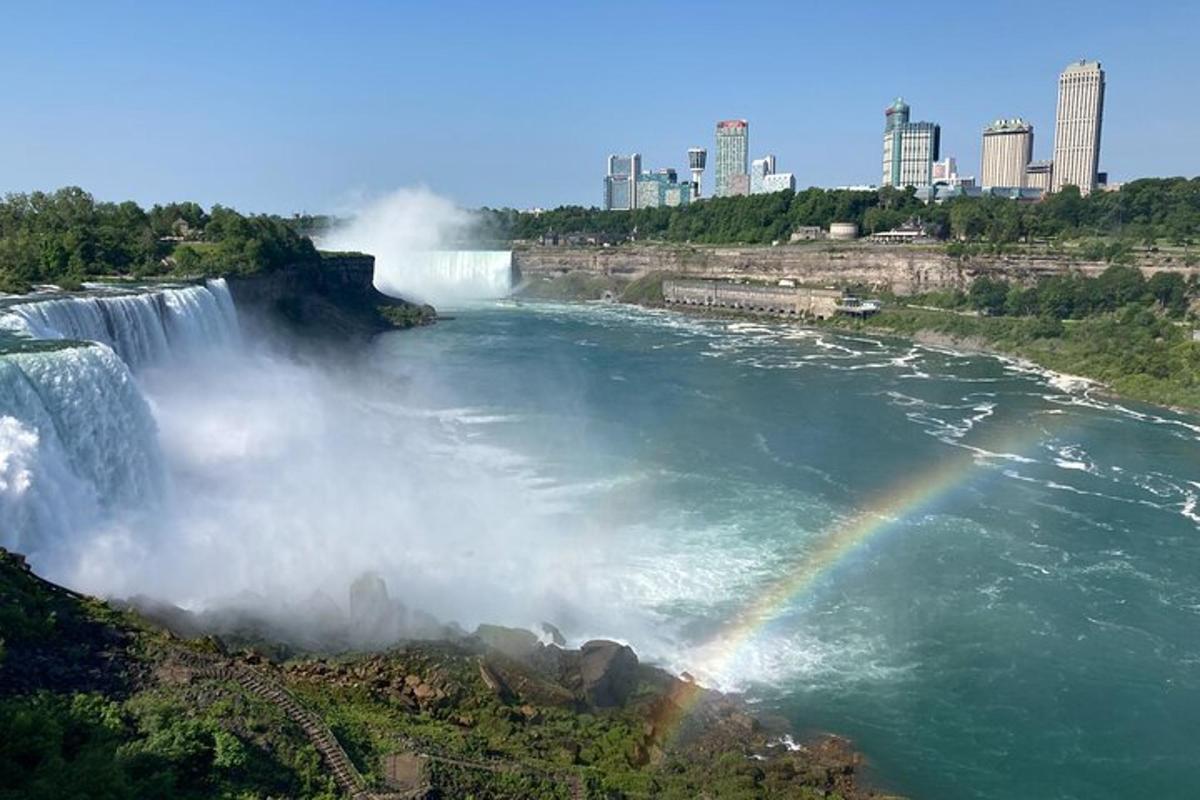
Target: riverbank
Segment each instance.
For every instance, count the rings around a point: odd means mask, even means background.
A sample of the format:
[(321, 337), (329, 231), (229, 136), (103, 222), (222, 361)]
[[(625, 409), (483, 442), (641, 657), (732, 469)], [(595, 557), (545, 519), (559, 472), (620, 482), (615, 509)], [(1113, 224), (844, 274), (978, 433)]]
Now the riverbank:
[(4, 634), (0, 668), (0, 794), (56, 796), (103, 786), (107, 797), (289, 796), (559, 798), (858, 798), (882, 797), (860, 786), (855, 776), (862, 759), (841, 739), (826, 736), (795, 746), (779, 723), (754, 717), (736, 697), (722, 696), (644, 664), (628, 646), (601, 640), (568, 650), (551, 625), (545, 630), (557, 643), (545, 644), (528, 631), (483, 625), (471, 635), (446, 626), (426, 633), (436, 639), (398, 641), (378, 652), (302, 650), (275, 640), (254, 618), (242, 618), (228, 640), (201, 634), (205, 619), (176, 608), (151, 608), (151, 616), (68, 591), (34, 576), (21, 558), (0, 549), (0, 612)]
[(1112, 395), (1188, 412), (1200, 410), (1200, 343), (1191, 341), (1190, 330), (1148, 314), (1118, 313), (1062, 322), (1033, 318), (972, 316), (928, 309), (886, 308), (881, 313), (864, 320), (838, 316), (818, 323), (823, 328), (904, 336), (920, 342), (1020, 358), (1047, 370), (1088, 379)]
[[(929, 308), (897, 307), (900, 297), (880, 313), (865, 319), (840, 316), (809, 323), (823, 328), (897, 336), (931, 344), (1024, 359), (1046, 370), (1083, 377), (1115, 396), (1192, 413), (1200, 409), (1200, 343), (1192, 340), (1190, 327), (1180, 326), (1147, 310), (1128, 310), (1065, 321), (1031, 317), (983, 316)], [(605, 293), (614, 300), (651, 307), (663, 307), (662, 282), (676, 273), (650, 273), (631, 281), (599, 278), (578, 272), (526, 281), (523, 296), (533, 299), (597, 300)], [(745, 313), (671, 306), (673, 310), (735, 318), (751, 316)]]

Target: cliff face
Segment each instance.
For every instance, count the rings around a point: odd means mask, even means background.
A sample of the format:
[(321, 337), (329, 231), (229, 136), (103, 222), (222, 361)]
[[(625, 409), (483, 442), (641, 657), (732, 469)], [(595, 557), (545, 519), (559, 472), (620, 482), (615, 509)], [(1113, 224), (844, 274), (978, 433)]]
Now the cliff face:
[[(1101, 262), (1083, 262), (1048, 255), (972, 256), (968, 261), (948, 256), (942, 248), (907, 245), (890, 246), (862, 243), (823, 243), (772, 247), (719, 247), (715, 246), (627, 245), (612, 248), (527, 245), (513, 249), (513, 264), (522, 277), (553, 277), (574, 272), (631, 281), (654, 271), (695, 278), (743, 278), (768, 281), (790, 278), (806, 283), (829, 285), (861, 284), (902, 294), (966, 287), (979, 275), (1000, 275), (1027, 282), (1041, 275), (1064, 273), (1073, 270), (1094, 276), (1109, 266)], [(1142, 266), (1147, 275), (1163, 268), (1155, 263)]]
[(305, 337), (361, 338), (390, 329), (432, 322), (437, 314), (432, 308), (389, 297), (379, 292), (373, 285), (374, 256), (362, 254), (325, 254), (318, 266), (299, 265), (248, 276), (231, 276), (226, 279), (238, 309)]

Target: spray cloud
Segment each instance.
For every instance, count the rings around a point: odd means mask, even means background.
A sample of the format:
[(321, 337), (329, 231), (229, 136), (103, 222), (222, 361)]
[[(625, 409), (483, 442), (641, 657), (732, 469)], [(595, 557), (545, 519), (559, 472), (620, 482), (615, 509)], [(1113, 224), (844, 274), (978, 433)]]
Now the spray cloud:
[(451, 201), (424, 188), (404, 188), (368, 203), (356, 211), (349, 222), (333, 231), (321, 240), (320, 247), (331, 250), (355, 250), (370, 253), (376, 257), (375, 286), (384, 294), (443, 305), (502, 297), (508, 294), (511, 284), (511, 254), (506, 250), (482, 250), (473, 248), (472, 243), (476, 238), (476, 219), (472, 212), (456, 207)]

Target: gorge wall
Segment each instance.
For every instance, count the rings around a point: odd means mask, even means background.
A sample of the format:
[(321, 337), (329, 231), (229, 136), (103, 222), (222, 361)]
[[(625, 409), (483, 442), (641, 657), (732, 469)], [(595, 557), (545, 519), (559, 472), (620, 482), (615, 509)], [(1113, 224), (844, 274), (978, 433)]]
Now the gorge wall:
[[(865, 243), (815, 243), (778, 246), (709, 246), (641, 244), (612, 247), (582, 247), (523, 245), (513, 248), (513, 266), (520, 279), (556, 277), (570, 273), (580, 273), (629, 282), (654, 271), (692, 278), (740, 278), (773, 282), (785, 278), (818, 285), (864, 284), (873, 288), (903, 294), (966, 287), (979, 275), (996, 275), (1027, 282), (1044, 275), (1078, 271), (1091, 276), (1105, 270), (1107, 263), (1080, 261), (1067, 256), (1041, 255), (973, 256), (968, 259), (952, 257), (941, 247), (916, 245), (881, 245)], [(1140, 267), (1148, 274), (1173, 267), (1149, 261)], [(1186, 273), (1200, 273), (1197, 268), (1177, 270)]]
[(308, 337), (330, 335), (339, 337), (369, 335), (398, 326), (406, 327), (396, 321), (402, 318), (416, 324), (433, 321), (435, 314), (434, 309), (384, 295), (374, 287), (375, 258), (371, 255), (352, 253), (324, 253), (319, 264), (289, 266), (281, 269), (244, 276), (230, 275), (227, 280), (233, 298), (239, 308), (257, 313), (248, 316), (264, 318), (297, 334)]

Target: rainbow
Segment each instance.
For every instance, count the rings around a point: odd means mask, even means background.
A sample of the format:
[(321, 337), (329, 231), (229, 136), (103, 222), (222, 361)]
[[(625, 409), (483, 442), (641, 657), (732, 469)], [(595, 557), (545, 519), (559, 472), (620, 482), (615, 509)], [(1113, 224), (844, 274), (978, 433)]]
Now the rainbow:
[[(775, 579), (712, 637), (695, 651), (696, 670), (702, 674), (718, 674), (736, 658), (739, 652), (797, 598), (868, 542), (893, 529), (979, 475), (980, 454), (987, 452), (1003, 458), (1024, 458), (1013, 454), (1029, 447), (1032, 439), (1040, 438), (1045, 429), (1031, 424), (990, 449), (970, 448), (942, 459), (937, 466), (900, 483), (881, 493), (859, 511), (841, 521), (820, 537), (820, 542), (785, 574)], [(683, 683), (655, 724), (656, 735), (662, 739), (670, 739), (704, 695), (704, 690), (694, 683)]]

